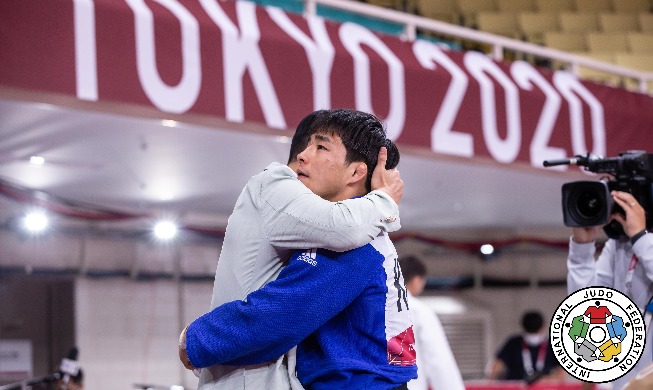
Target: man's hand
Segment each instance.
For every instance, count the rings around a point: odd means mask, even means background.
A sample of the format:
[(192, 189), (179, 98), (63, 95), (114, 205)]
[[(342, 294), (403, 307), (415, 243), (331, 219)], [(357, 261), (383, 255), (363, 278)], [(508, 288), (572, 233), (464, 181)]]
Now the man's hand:
[(180, 347), (179, 348), (179, 356), (180, 360), (186, 369), (190, 370), (194, 370), (194, 368), (191, 363), (187, 355), (187, 354), (186, 350)]
[(572, 240), (576, 243), (580, 244), (592, 242), (595, 240), (599, 227), (596, 226), (592, 227), (573, 227)]
[(612, 191), (611, 194), (616, 203), (625, 211), (625, 219), (621, 214), (617, 213), (613, 215), (613, 218), (621, 224), (627, 236), (631, 237), (646, 228), (646, 219), (645, 212), (642, 206), (640, 205), (632, 194), (626, 192), (616, 191)]
[(187, 354), (186, 350), (180, 347), (179, 348), (179, 356), (180, 360), (186, 369), (191, 370), (196, 377), (199, 378), (200, 376), (200, 369), (193, 367), (193, 366), (188, 357)]
[(403, 195), (404, 185), (400, 177), (399, 171), (395, 168), (395, 169), (386, 170), (385, 167), (387, 159), (387, 150), (385, 147), (381, 147), (379, 151), (377, 164), (375, 169), (373, 172), (371, 180), (371, 190), (380, 190), (387, 193), (398, 205)]
[(186, 326), (183, 330), (180, 335), (179, 342), (179, 356), (180, 360), (186, 369), (195, 371), (195, 369), (192, 365), (188, 357), (186, 349), (186, 332), (189, 326)]

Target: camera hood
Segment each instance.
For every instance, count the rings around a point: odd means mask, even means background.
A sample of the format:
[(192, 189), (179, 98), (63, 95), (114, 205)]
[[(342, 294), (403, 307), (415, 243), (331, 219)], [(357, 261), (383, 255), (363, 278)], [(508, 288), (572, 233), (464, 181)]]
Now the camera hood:
[(562, 187), (562, 196), (563, 216), (564, 224), (569, 227), (586, 227), (604, 225), (609, 221), (614, 202), (609, 189), (608, 184), (602, 181), (577, 181), (564, 184)]

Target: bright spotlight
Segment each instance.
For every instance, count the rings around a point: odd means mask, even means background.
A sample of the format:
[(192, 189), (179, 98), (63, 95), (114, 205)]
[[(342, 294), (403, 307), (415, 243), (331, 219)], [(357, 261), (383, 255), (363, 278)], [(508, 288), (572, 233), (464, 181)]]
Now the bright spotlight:
[(30, 162), (32, 165), (36, 165), (40, 166), (44, 164), (45, 162), (45, 158), (41, 156), (31, 156), (30, 158)]
[(27, 214), (23, 219), (23, 227), (28, 231), (32, 233), (38, 233), (43, 232), (47, 228), (48, 224), (48, 219), (46, 215), (42, 212), (38, 211), (34, 211)]
[(481, 246), (480, 249), (481, 254), (488, 256), (493, 254), (494, 252), (494, 247), (490, 244), (485, 244)]
[(177, 234), (178, 229), (176, 224), (170, 221), (160, 221), (155, 225), (154, 229), (154, 233), (157, 238), (161, 240), (169, 240), (175, 237)]

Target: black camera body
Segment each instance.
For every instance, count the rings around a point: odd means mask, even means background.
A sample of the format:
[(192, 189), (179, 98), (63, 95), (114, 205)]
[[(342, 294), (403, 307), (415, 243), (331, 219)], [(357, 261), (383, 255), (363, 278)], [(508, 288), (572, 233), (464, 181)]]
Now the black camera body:
[(569, 227), (585, 227), (605, 225), (604, 229), (609, 238), (617, 238), (625, 235), (620, 224), (614, 220), (610, 221), (611, 214), (616, 213), (625, 214), (624, 210), (614, 202), (610, 192), (614, 190), (631, 193), (646, 212), (646, 226), (651, 227), (653, 220), (651, 213), (653, 209), (653, 154), (649, 154), (643, 151), (627, 151), (619, 154), (619, 157), (607, 158), (599, 158), (591, 155), (574, 157), (570, 159), (544, 162), (545, 167), (567, 164), (583, 166), (585, 170), (597, 173), (607, 173), (611, 177), (605, 177), (597, 181), (579, 181), (567, 183), (562, 186), (562, 203), (564, 224)]

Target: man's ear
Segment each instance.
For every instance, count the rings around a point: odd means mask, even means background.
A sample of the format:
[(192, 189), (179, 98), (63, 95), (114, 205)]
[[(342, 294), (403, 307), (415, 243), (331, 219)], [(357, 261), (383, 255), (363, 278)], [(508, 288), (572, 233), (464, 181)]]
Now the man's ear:
[(351, 177), (351, 183), (355, 183), (361, 181), (365, 182), (367, 175), (368, 170), (367, 166), (368, 165), (363, 162), (354, 162), (351, 166), (353, 167), (353, 171)]

